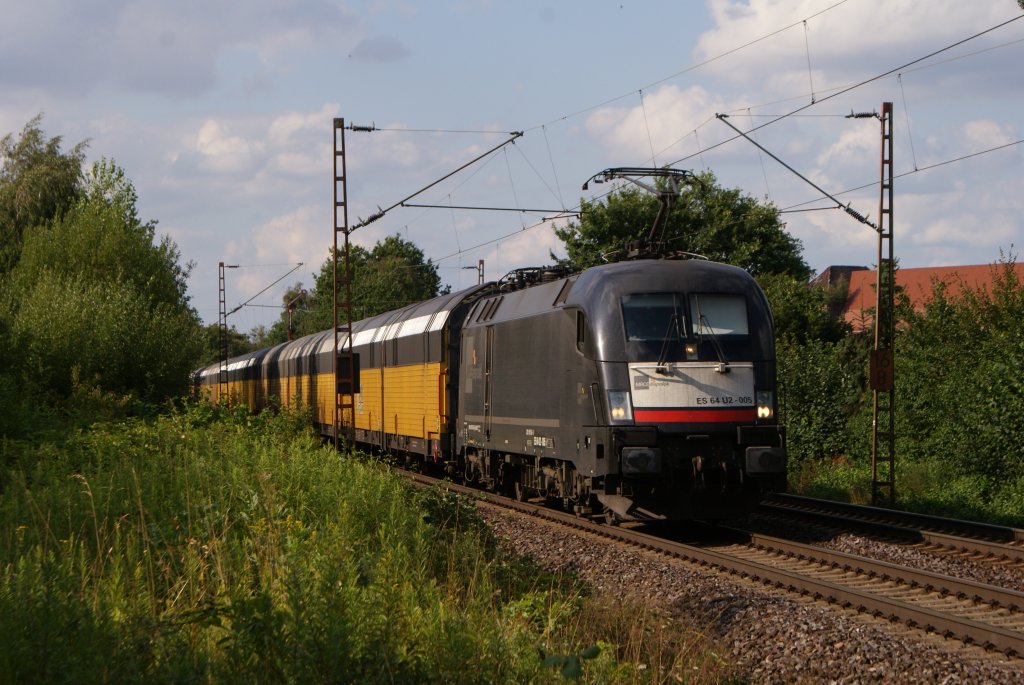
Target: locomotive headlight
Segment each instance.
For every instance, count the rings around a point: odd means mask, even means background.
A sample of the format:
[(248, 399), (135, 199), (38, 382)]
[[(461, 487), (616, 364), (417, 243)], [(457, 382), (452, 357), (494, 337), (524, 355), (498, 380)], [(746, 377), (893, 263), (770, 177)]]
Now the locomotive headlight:
[(607, 393), (610, 418), (612, 422), (632, 421), (633, 417), (629, 391), (615, 391), (609, 390)]
[(757, 419), (769, 419), (773, 417), (773, 393), (770, 391), (757, 391), (755, 394), (757, 409)]

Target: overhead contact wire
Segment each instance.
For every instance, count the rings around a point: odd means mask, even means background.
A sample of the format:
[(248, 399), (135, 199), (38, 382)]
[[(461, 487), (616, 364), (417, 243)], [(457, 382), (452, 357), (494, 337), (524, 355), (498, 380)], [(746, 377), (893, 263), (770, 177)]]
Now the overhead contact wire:
[(565, 203), (562, 194), (559, 181), (549, 141), (546, 126), (541, 127), (543, 133), (546, 147), (557, 191), (557, 196), (560, 206), (565, 207)]
[[(647, 84), (642, 87), (648, 89), (710, 64), (788, 30), (808, 20), (824, 14), (849, 1), (850, 0), (839, 0), (839, 1), (805, 18), (754, 39), (713, 57), (687, 67), (670, 75)], [(541, 124), (525, 129), (523, 131), (531, 131), (546, 125), (560, 122), (600, 108), (631, 96), (635, 90), (609, 99), (602, 102), (573, 112)]]
[(899, 84), (905, 118), (905, 124), (912, 154), (913, 165), (916, 172), (918, 167), (912, 132), (911, 131), (909, 114), (902, 77), (902, 72), (896, 76)]
[[(793, 111), (761, 124), (745, 133), (750, 133), (792, 116), (804, 110), (845, 93), (904, 70), (908, 67), (920, 63), (1010, 24), (1024, 17), (1022, 14), (960, 40), (899, 66), (836, 91), (821, 99), (797, 108)], [(709, 151), (741, 138), (741, 133), (711, 146), (703, 151)], [(671, 162), (670, 167), (693, 157), (693, 154)]]

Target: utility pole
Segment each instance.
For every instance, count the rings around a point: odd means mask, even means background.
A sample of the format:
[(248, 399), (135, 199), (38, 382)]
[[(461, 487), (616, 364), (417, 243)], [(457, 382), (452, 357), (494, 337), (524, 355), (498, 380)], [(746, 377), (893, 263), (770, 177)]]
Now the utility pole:
[(225, 264), (222, 260), (219, 264), (218, 282), (219, 294), (219, 315), (218, 319), (219, 339), (219, 363), (218, 386), (218, 401), (226, 401), (227, 383), (227, 367), (228, 349), (226, 315), (225, 268)]
[(480, 259), (476, 267), (468, 266), (460, 267), (465, 270), (470, 270), (474, 269), (477, 271), (478, 279), (478, 284), (481, 285), (484, 283), (484, 260)]
[[(334, 166), (334, 218), (332, 259), (333, 263), (333, 353), (332, 358), (334, 381), (335, 408), (333, 434), (336, 450), (341, 448), (341, 435), (344, 430), (347, 436), (347, 445), (352, 446), (355, 430), (354, 394), (358, 392), (357, 365), (353, 351), (353, 343), (350, 248), (350, 228), (348, 224), (347, 183), (345, 151), (345, 126), (343, 118), (335, 118), (333, 122)], [(339, 252), (339, 234), (342, 238), (342, 246)]]
[(870, 361), (870, 385), (873, 395), (872, 434), (872, 504), (893, 506), (895, 502), (895, 396), (894, 369), (895, 315), (895, 264), (893, 238), (893, 107), (891, 102), (882, 102), (881, 125), (880, 188), (877, 257), (876, 296), (874, 343)]
[(238, 265), (227, 265), (221, 260), (218, 267), (219, 313), (218, 320), (219, 340), (218, 402), (228, 403), (228, 377), (227, 362), (229, 353), (226, 303), (225, 268), (238, 268)]
[(297, 303), (305, 298), (307, 294), (307, 290), (301, 289), (299, 293), (286, 304), (286, 307), (288, 319), (287, 330), (287, 337), (288, 341), (292, 341), (294, 338), (293, 313)]

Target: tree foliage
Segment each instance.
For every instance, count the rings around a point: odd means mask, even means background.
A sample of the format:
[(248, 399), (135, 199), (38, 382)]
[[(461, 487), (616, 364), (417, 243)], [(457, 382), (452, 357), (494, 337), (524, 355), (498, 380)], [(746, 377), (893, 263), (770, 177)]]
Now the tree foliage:
[[(221, 350), (220, 327), (218, 323), (205, 325), (202, 329), (203, 351), (198, 366), (202, 366), (216, 362), (220, 359)], [(249, 336), (238, 331), (233, 325), (227, 328), (228, 357), (230, 358), (250, 352), (258, 348)]]
[[(762, 203), (738, 190), (720, 187), (711, 171), (698, 176), (699, 183), (686, 186), (672, 204), (662, 240), (670, 249), (699, 254), (712, 260), (737, 265), (754, 275), (771, 274), (787, 274), (801, 280), (808, 279), (812, 271), (803, 259), (800, 241), (787, 234), (774, 206)], [(561, 261), (577, 270), (615, 259), (627, 242), (640, 239), (650, 233), (661, 203), (653, 194), (634, 187), (621, 187), (598, 201), (581, 200), (581, 218), (555, 230), (556, 234), (564, 243), (568, 257)]]
[(772, 308), (775, 327), (777, 370), (780, 393), (781, 417), (787, 429), (787, 445), (791, 465), (795, 467), (813, 460), (819, 462), (846, 453), (848, 446), (847, 422), (856, 411), (864, 383), (863, 363), (867, 342), (851, 337), (849, 326), (829, 313), (828, 304), (846, 290), (840, 287), (834, 290), (812, 287), (808, 283), (784, 274), (767, 274), (758, 278)]
[(931, 299), (922, 312), (913, 314), (897, 345), (897, 385), (899, 452), (910, 460), (938, 459), (946, 462), (957, 475), (981, 475), (993, 485), (1015, 483), (1024, 477), (1024, 435), (1019, 428), (1024, 411), (1024, 383), (1019, 370), (1024, 367), (1024, 291), (1011, 262), (1005, 260), (994, 267), (992, 290), (966, 287), (954, 298), (944, 284), (935, 283)]
[[(353, 276), (351, 285), (353, 320), (359, 320), (431, 298), (449, 291), (448, 287), (442, 288), (437, 266), (413, 243), (396, 235), (378, 241), (370, 250), (354, 244), (350, 250), (350, 262)], [(296, 337), (330, 329), (333, 324), (333, 306), (334, 271), (333, 258), (325, 260), (315, 278), (315, 284), (306, 295), (304, 308), (298, 308), (292, 313)], [(269, 345), (287, 340), (287, 312), (284, 312), (264, 338)], [(296, 284), (283, 296), (285, 306), (301, 289), (301, 284)]]
[(197, 315), (187, 302), (186, 281), (191, 266), (181, 266), (179, 248), (167, 236), (157, 239), (155, 222), (141, 222), (137, 215), (135, 189), (122, 170), (109, 160), (96, 162), (67, 210), (25, 232), (15, 268), (4, 281), (4, 314), (27, 384), (65, 397), (77, 382), (91, 384), (103, 391), (130, 393), (147, 401), (185, 392), (189, 372), (198, 360), (202, 345)]
[(781, 416), (787, 431), (787, 448), (791, 467), (795, 469), (812, 461), (821, 463), (847, 453), (849, 448), (848, 423), (858, 407), (863, 394), (864, 375), (862, 371), (865, 347), (852, 340), (829, 341), (813, 338), (799, 340), (796, 336), (786, 335), (778, 339), (776, 347)]
[(850, 332), (850, 327), (846, 322), (836, 318), (829, 312), (829, 305), (838, 297), (845, 295), (845, 287), (840, 284), (831, 289), (812, 287), (807, 282), (786, 274), (771, 273), (760, 276), (757, 280), (770, 303), (773, 314), (776, 339), (789, 338), (801, 344), (811, 341), (834, 343), (844, 339)]
[(82, 167), (87, 141), (80, 142), (67, 152), (61, 150), (62, 140), (59, 136), (47, 139), (40, 126), (42, 119), (41, 113), (28, 122), (16, 140), (11, 133), (0, 139), (0, 273), (7, 273), (18, 263), (23, 237), (28, 230), (41, 225), (62, 214), (74, 205), (80, 195), (83, 181)]
[(39, 227), (25, 238), (18, 267), (10, 276), (15, 291), (23, 292), (47, 276), (83, 276), (89, 279), (139, 290), (156, 302), (179, 302), (186, 299), (187, 277), (191, 267), (179, 264), (180, 252), (169, 236), (156, 237), (156, 221), (140, 222), (136, 214), (136, 193), (131, 183), (113, 162), (105, 159), (94, 164), (86, 180), (84, 193), (72, 209), (49, 224)]

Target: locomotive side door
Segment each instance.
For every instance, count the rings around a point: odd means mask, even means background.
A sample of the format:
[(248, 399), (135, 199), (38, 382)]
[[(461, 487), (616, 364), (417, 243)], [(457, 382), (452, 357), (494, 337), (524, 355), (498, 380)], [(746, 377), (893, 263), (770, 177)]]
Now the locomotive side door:
[(494, 349), (494, 334), (493, 325), (486, 327), (485, 340), (484, 371), (484, 398), (483, 407), (484, 411), (483, 424), (484, 435), (489, 442), (491, 435), (492, 399), (492, 373)]

